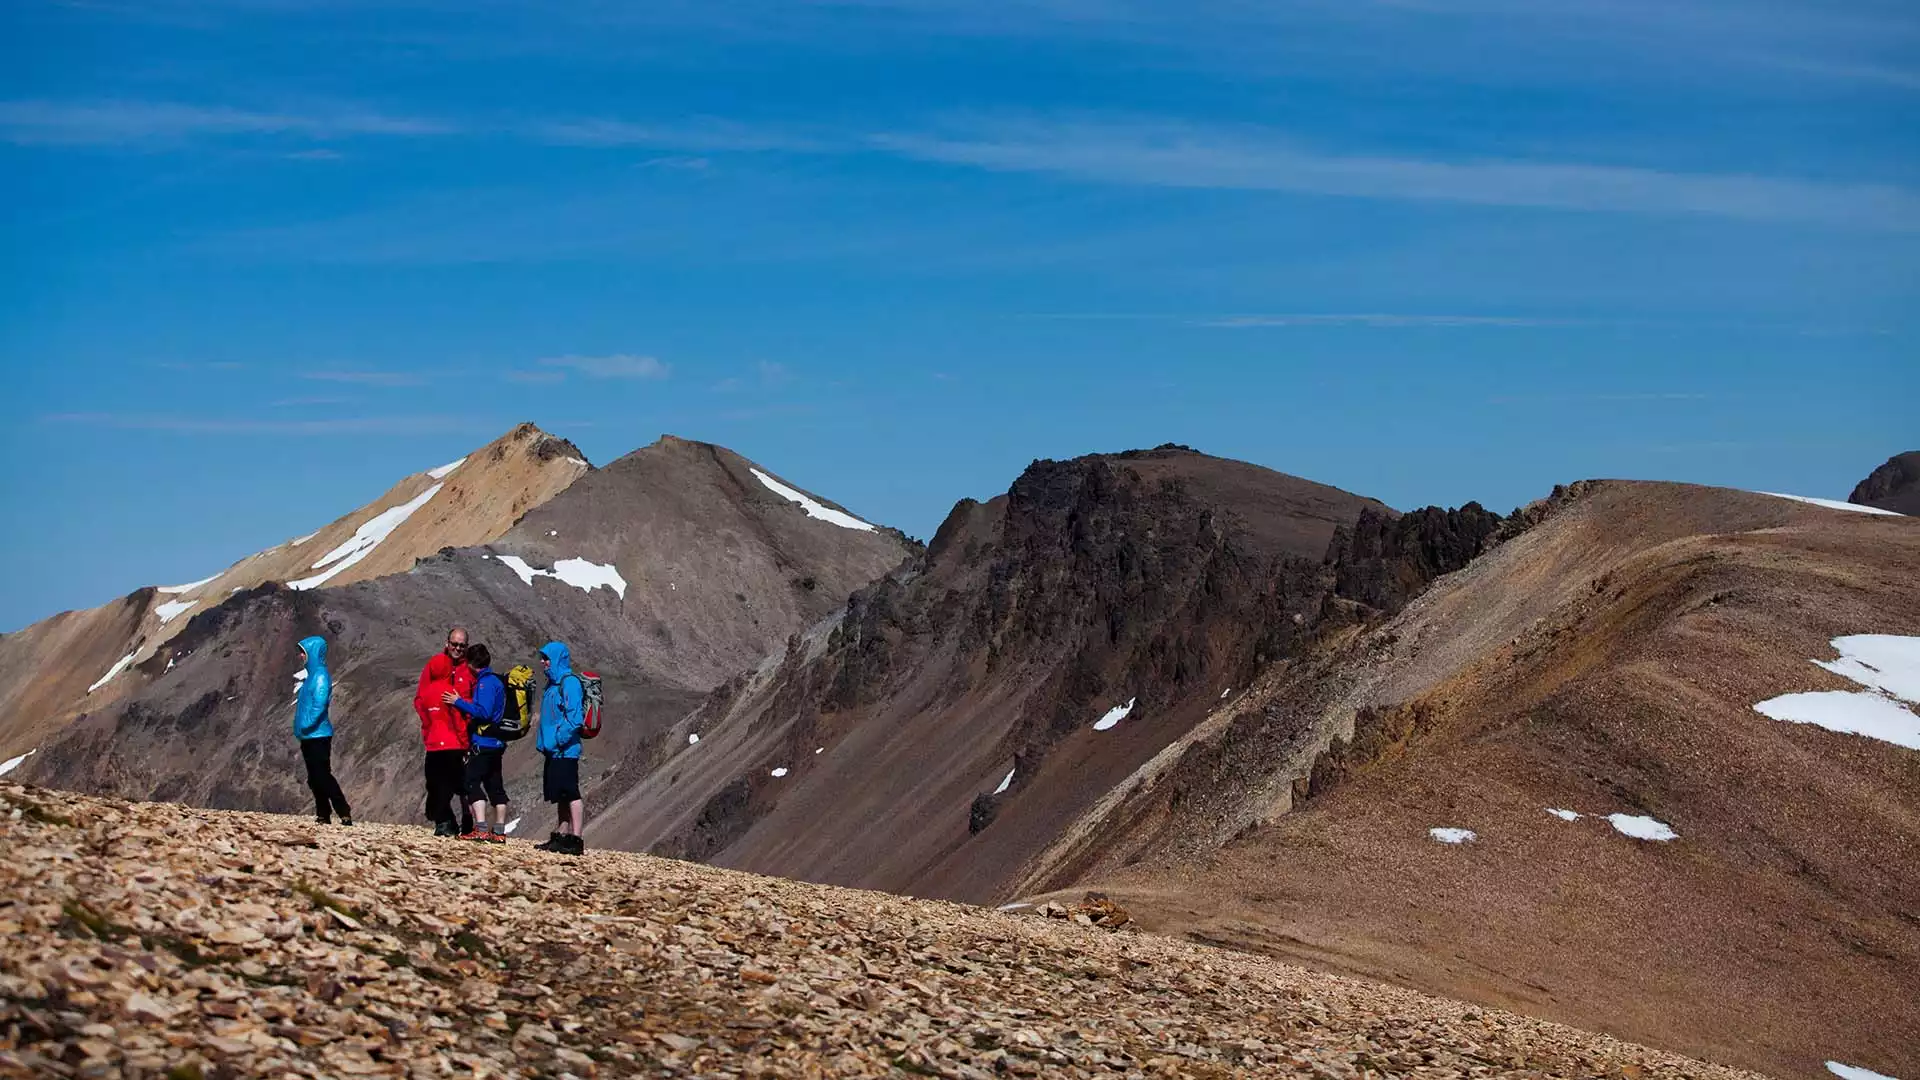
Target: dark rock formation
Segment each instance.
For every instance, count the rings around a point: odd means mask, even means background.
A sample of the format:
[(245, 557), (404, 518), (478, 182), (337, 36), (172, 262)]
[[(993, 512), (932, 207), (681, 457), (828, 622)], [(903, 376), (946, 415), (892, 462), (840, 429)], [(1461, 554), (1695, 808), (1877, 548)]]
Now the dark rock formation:
[(1857, 485), (1849, 497), (1849, 502), (1910, 515), (1920, 515), (1920, 451), (1909, 451), (1891, 457)]

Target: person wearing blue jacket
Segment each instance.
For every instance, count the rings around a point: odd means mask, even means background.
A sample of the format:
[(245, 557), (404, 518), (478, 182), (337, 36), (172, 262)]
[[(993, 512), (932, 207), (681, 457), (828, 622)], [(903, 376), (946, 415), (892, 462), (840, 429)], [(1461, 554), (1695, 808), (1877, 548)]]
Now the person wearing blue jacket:
[(318, 635), (305, 638), (298, 644), (304, 660), (305, 676), (297, 690), (294, 720), (294, 734), (299, 743), (309, 786), (315, 800), (317, 822), (329, 825), (336, 811), (343, 825), (353, 825), (349, 804), (331, 770), (330, 754), (333, 731), (330, 720), (331, 679), (326, 664), (327, 642)]
[[(506, 710), (506, 682), (490, 668), (490, 650), (483, 644), (475, 644), (466, 651), (467, 662), (474, 672), (473, 700), (469, 701), (449, 692), (443, 695), (444, 703), (466, 715), (470, 742), (465, 768), (466, 796), (471, 806), (473, 826), (459, 838), (472, 841), (504, 843), (509, 800), (504, 785), (502, 766), (506, 742), (495, 735), (493, 726), (500, 722)], [(489, 822), (488, 807), (493, 810), (493, 820)]]
[(556, 806), (556, 828), (546, 844), (534, 845), (541, 850), (574, 855), (583, 854), (583, 805), (579, 783), (579, 767), (583, 747), (584, 709), (584, 687), (572, 670), (568, 646), (556, 641), (541, 647), (541, 661), (548, 680), (541, 696), (541, 714), (536, 746), (544, 757), (543, 778), (543, 798)]

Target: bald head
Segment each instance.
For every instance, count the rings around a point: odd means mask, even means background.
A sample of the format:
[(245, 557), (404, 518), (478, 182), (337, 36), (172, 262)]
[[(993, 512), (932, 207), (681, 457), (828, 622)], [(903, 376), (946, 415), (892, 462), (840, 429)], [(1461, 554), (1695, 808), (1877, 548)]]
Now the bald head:
[(445, 652), (447, 656), (457, 662), (465, 662), (468, 643), (468, 633), (464, 627), (454, 626), (448, 632), (446, 637)]

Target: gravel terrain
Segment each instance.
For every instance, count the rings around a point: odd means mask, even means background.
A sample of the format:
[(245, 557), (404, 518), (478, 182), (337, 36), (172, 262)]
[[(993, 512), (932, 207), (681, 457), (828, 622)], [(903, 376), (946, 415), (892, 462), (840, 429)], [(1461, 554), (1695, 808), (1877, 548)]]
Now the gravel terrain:
[[(305, 819), (119, 802), (0, 783), (0, 1075), (37, 1077), (474, 1076), (1404, 1076), (1731, 1077), (1748, 1075), (1511, 1014), (1128, 930), (800, 883), (625, 853), (547, 856), (524, 843), (472, 846), (404, 826), (317, 827)], [(1091, 905), (1103, 923), (1125, 924), (1114, 911)]]

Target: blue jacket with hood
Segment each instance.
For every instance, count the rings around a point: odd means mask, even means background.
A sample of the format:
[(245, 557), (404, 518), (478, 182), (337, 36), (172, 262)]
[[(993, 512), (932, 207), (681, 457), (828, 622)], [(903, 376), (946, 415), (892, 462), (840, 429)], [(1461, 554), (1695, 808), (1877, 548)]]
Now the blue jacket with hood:
[(573, 674), (573, 658), (565, 646), (556, 641), (550, 641), (540, 647), (540, 655), (547, 658), (547, 690), (540, 695), (540, 733), (534, 745), (549, 757), (576, 758), (580, 756), (580, 729), (587, 724), (579, 679), (566, 677)]
[(306, 656), (306, 678), (301, 682), (297, 692), (294, 722), (294, 735), (301, 740), (331, 736), (333, 732), (330, 722), (329, 709), (331, 690), (331, 681), (325, 660), (327, 644), (324, 638), (316, 635), (303, 639), (299, 644)]
[(470, 717), (469, 729), (472, 748), (476, 750), (500, 750), (506, 747), (505, 741), (490, 735), (480, 733), (475, 729), (483, 725), (498, 723), (504, 715), (506, 700), (505, 680), (487, 667), (474, 672), (473, 700), (457, 699), (453, 706)]

